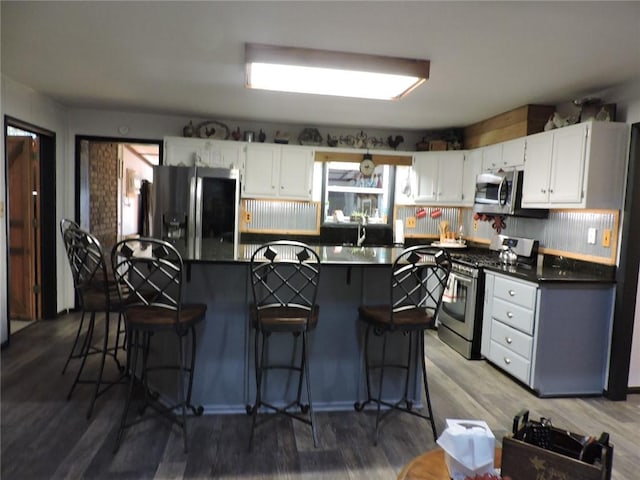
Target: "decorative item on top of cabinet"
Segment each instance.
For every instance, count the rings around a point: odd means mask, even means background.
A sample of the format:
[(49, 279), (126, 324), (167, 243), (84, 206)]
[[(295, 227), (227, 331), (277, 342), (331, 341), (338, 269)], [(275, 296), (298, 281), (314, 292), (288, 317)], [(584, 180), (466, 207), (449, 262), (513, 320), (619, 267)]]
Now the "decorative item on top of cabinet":
[(288, 144), (289, 142), (289, 133), (287, 132), (282, 132), (278, 130), (275, 135), (274, 139), (274, 143), (279, 144)]
[(392, 148), (395, 150), (404, 140), (404, 137), (401, 135), (397, 135), (394, 137), (390, 135), (387, 139), (387, 144)]
[(317, 146), (322, 144), (322, 136), (317, 128), (304, 128), (300, 133), (298, 137), (298, 142), (299, 140), (300, 145)]
[(221, 122), (217, 121), (205, 121), (200, 124), (196, 127), (194, 131), (194, 135), (201, 138), (205, 138), (221, 140), (225, 140), (229, 138), (229, 130), (228, 126)]
[(260, 129), (258, 136), (258, 140), (260, 143), (264, 143), (266, 139), (266, 135), (262, 129)]
[(195, 135), (195, 128), (192, 121), (190, 121), (188, 125), (186, 125), (183, 129), (183, 136), (186, 137), (194, 137)]
[(242, 134), (239, 126), (232, 132), (231, 133), (231, 138), (236, 141), (237, 141), (241, 140), (242, 136)]

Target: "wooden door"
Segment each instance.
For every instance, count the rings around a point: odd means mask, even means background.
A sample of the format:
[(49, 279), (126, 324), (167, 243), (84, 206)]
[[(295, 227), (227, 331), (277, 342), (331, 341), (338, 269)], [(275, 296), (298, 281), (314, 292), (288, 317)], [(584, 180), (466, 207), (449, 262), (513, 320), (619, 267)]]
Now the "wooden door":
[(7, 136), (7, 156), (9, 168), (9, 217), (10, 287), (9, 291), (10, 317), (14, 319), (38, 319), (38, 301), (37, 288), (39, 284), (38, 273), (39, 238), (36, 232), (36, 227), (39, 217), (39, 172), (38, 141), (28, 136)]

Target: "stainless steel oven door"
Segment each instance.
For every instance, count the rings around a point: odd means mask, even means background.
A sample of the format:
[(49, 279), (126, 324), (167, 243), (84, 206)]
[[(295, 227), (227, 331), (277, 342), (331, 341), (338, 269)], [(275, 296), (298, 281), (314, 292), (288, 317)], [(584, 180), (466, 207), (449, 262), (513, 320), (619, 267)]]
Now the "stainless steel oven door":
[(476, 296), (477, 292), (477, 282), (475, 279), (457, 272), (451, 272), (450, 276), (455, 283), (455, 291), (450, 301), (443, 301), (438, 317), (439, 322), (471, 343), (473, 339)]

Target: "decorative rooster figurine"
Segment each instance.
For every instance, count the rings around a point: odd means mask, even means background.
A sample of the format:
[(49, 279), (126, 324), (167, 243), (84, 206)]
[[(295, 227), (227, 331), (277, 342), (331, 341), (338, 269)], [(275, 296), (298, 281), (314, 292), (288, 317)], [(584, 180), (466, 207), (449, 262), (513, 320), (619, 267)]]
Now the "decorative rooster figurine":
[(394, 139), (392, 136), (388, 136), (387, 142), (389, 146), (395, 150), (404, 140), (403, 136), (399, 135), (396, 135)]

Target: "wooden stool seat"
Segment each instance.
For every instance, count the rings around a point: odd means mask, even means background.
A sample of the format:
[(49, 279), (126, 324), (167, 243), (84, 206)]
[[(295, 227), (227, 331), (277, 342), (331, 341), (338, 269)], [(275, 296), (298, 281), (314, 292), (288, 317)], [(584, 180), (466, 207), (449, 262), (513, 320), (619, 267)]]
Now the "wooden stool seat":
[[(450, 478), (444, 457), (444, 449), (438, 448), (426, 452), (416, 457), (404, 466), (396, 480), (449, 480)], [(502, 448), (496, 448), (495, 452), (494, 467), (499, 468), (501, 464), (502, 452)]]

